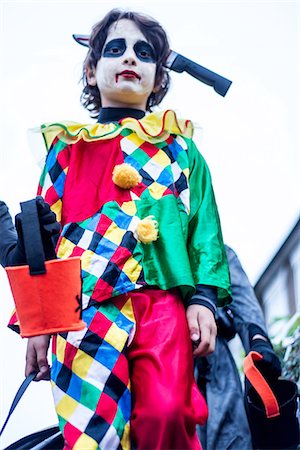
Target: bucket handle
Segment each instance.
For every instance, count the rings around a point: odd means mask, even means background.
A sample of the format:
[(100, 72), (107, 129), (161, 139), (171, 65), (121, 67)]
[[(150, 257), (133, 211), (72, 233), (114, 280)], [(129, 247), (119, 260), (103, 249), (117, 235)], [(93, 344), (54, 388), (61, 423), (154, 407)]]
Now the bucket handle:
[(22, 383), (17, 392), (14, 398), (7, 416), (5, 421), (0, 431), (0, 436), (2, 435), (11, 416), (17, 405), (31, 382), (35, 378), (38, 373), (39, 372), (35, 371), (28, 375)]
[(244, 360), (244, 369), (245, 375), (260, 397), (264, 405), (265, 410), (267, 418), (278, 417), (280, 414), (279, 406), (276, 398), (274, 394), (266, 380), (261, 373), (256, 367), (254, 361), (259, 361), (263, 359), (263, 356), (259, 353), (251, 350)]
[(22, 213), (21, 216), (21, 223), (24, 241), (25, 252), (26, 256), (27, 262), (29, 266), (30, 275), (38, 275), (46, 273), (45, 261), (45, 257), (42, 240), (38, 213), (37, 208), (36, 199), (35, 199), (20, 203)]

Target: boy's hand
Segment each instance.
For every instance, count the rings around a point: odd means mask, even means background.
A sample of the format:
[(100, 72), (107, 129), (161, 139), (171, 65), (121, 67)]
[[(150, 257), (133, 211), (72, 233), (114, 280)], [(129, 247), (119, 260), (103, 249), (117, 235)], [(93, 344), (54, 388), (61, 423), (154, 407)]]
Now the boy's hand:
[(50, 335), (42, 335), (28, 338), (26, 357), (25, 376), (26, 376), (35, 371), (39, 371), (34, 381), (46, 380), (50, 380), (50, 373), (49, 366), (47, 358), (47, 353), (49, 345), (50, 339)]
[(193, 356), (205, 356), (213, 352), (215, 348), (215, 343), (217, 332), (217, 328), (214, 316), (210, 310), (204, 306), (195, 304), (188, 307), (186, 313), (191, 340), (193, 341), (194, 347)]

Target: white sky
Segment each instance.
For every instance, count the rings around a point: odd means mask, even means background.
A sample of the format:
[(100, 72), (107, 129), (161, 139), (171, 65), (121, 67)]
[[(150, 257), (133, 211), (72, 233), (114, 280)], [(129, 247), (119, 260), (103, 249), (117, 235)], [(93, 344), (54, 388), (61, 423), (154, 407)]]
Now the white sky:
[[(205, 2), (197, 0), (174, 1), (168, 0), (111, 1), (35, 2), (4, 0), (0, 2), (1, 38), (1, 87), (0, 198), (7, 202), (13, 215), (19, 211), (19, 202), (32, 198), (35, 194), (40, 171), (28, 146), (26, 134), (27, 129), (45, 122), (63, 119), (86, 122), (91, 121), (79, 103), (81, 66), (86, 50), (72, 41), (72, 33), (89, 33), (92, 25), (113, 7), (129, 8), (150, 14), (160, 21), (168, 33), (172, 48), (208, 68), (232, 80), (233, 84), (225, 98), (218, 95), (209, 87), (184, 74), (172, 74), (172, 88), (160, 108), (174, 108), (181, 117), (190, 118), (201, 126), (201, 136), (197, 140), (200, 150), (210, 166), (223, 229), (224, 240), (236, 250), (252, 282), (256, 281), (295, 223), (299, 214), (299, 183), (300, 11), (300, 1), (259, 1)], [(14, 394), (23, 378), (25, 342), (5, 328), (13, 303), (4, 273), (0, 270), (1, 304), (0, 332), (1, 338), (1, 387), (0, 422), (2, 423)], [(20, 437), (31, 432), (56, 423), (51, 397), (49, 383), (35, 383), (14, 414), (3, 438), (1, 448)]]

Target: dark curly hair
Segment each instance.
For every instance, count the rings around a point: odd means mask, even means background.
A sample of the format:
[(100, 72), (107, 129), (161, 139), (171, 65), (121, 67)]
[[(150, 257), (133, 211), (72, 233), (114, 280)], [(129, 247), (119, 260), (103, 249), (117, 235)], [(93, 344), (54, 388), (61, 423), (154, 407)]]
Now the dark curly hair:
[(97, 117), (101, 107), (101, 99), (98, 87), (89, 85), (86, 73), (86, 68), (95, 69), (98, 61), (101, 57), (103, 47), (106, 40), (109, 28), (113, 23), (123, 19), (128, 19), (134, 22), (149, 42), (153, 47), (157, 57), (155, 81), (156, 92), (152, 92), (147, 101), (146, 108), (150, 112), (152, 107), (159, 104), (167, 93), (170, 83), (170, 78), (167, 69), (163, 66), (169, 54), (170, 50), (167, 36), (164, 30), (158, 22), (149, 16), (140, 13), (128, 11), (123, 11), (120, 9), (113, 9), (100, 21), (93, 26), (89, 44), (90, 46), (88, 53), (83, 65), (83, 72), (82, 79), (84, 87), (80, 98), (82, 104), (90, 113), (91, 117)]

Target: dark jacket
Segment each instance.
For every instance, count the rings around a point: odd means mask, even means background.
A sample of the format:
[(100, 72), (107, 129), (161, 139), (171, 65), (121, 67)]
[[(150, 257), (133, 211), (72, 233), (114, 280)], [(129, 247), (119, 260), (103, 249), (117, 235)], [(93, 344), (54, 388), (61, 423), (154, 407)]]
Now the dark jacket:
[[(199, 385), (205, 393), (208, 405), (209, 413), (208, 423), (200, 428), (200, 439), (204, 450), (250, 450), (252, 446), (250, 433), (244, 405), (243, 393), (240, 376), (228, 345), (228, 339), (218, 334), (215, 352), (207, 357), (199, 359), (197, 363)], [(227, 317), (229, 325), (231, 321), (231, 330), (229, 330), (228, 337), (238, 333), (247, 354), (250, 348), (249, 335), (249, 323), (256, 324), (266, 333), (266, 328), (262, 311), (249, 281), (236, 254), (230, 247), (225, 246), (228, 258), (232, 287), (232, 302), (229, 307), (231, 318)], [(224, 315), (224, 311), (220, 311), (220, 315)]]

